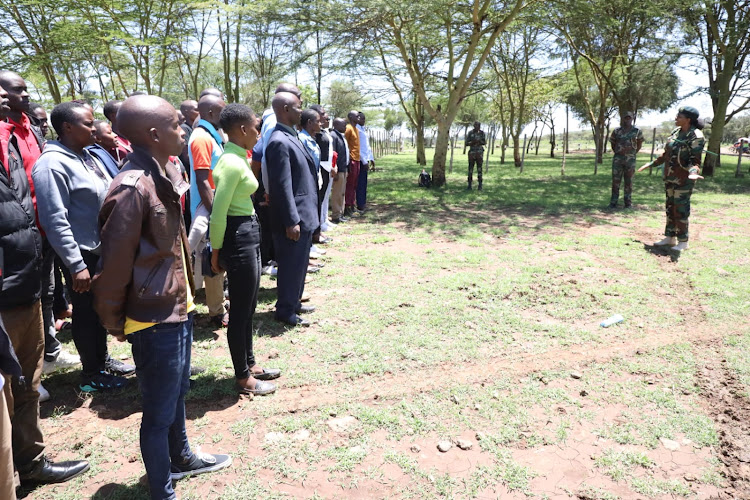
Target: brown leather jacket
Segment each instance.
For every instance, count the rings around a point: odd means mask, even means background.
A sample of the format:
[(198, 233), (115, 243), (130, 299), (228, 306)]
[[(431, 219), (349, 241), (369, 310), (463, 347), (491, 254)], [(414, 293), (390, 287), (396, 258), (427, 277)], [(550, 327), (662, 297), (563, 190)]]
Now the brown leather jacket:
[(189, 249), (179, 197), (190, 189), (173, 163), (166, 165), (166, 178), (157, 162), (147, 151), (137, 149), (127, 157), (127, 162), (112, 183), (99, 215), (101, 246), (101, 259), (92, 285), (95, 298), (94, 305), (103, 326), (113, 335), (122, 334), (126, 317), (142, 322), (159, 323), (174, 323), (187, 321), (187, 286), (194, 290), (189, 254), (182, 254)]

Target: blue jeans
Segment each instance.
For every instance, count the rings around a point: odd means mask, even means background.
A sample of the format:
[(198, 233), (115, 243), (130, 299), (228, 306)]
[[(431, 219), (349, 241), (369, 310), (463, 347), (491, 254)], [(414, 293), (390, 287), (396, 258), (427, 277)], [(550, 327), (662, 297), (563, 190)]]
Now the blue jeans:
[(193, 459), (186, 433), (184, 397), (189, 387), (191, 348), (193, 333), (193, 314), (189, 313), (187, 321), (180, 323), (165, 323), (128, 335), (136, 367), (136, 373), (142, 397), (143, 413), (140, 431), (140, 447), (147, 474), (152, 500), (170, 500), (175, 498), (171, 477), (171, 461), (183, 463)]

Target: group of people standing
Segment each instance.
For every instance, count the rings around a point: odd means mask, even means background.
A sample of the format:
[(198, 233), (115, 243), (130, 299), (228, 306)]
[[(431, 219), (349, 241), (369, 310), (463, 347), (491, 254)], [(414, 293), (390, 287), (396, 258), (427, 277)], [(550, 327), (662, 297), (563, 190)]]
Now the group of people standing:
[[(55, 318), (72, 314), (72, 335), (83, 367), (79, 388), (86, 393), (122, 388), (135, 371), (142, 397), (141, 450), (152, 498), (175, 499), (172, 482), (191, 475), (218, 470), (231, 465), (230, 455), (192, 451), (186, 435), (184, 398), (189, 386), (196, 289), (204, 284), (211, 325), (226, 328), (238, 393), (262, 395), (274, 393), (281, 370), (257, 365), (253, 349), (253, 322), (262, 271), (277, 276), (276, 320), (290, 326), (310, 325), (303, 316), (315, 311), (305, 291), (306, 274), (320, 268), (313, 262), (330, 240), (327, 231), (366, 210), (367, 174), (374, 166), (362, 112), (353, 111), (330, 124), (326, 110), (317, 104), (303, 111), (300, 91), (292, 84), (279, 84), (269, 109), (259, 117), (246, 105), (225, 103), (221, 91), (206, 88), (197, 101), (185, 100), (178, 110), (159, 97), (140, 94), (104, 105), (105, 121), (95, 120), (93, 107), (81, 100), (57, 104), (48, 117), (58, 139), (46, 141), (47, 116), (43, 108), (31, 106), (24, 79), (16, 73), (0, 70), (0, 327), (0, 464), (0, 497), (13, 499), (19, 483), (65, 482), (89, 469), (87, 461), (52, 462), (46, 458), (38, 416), (44, 356), (59, 357)], [(107, 334), (131, 343), (134, 366), (108, 356)], [(55, 305), (56, 292), (73, 304)], [(68, 365), (79, 360), (68, 354)], [(225, 300), (225, 275), (229, 301)]]

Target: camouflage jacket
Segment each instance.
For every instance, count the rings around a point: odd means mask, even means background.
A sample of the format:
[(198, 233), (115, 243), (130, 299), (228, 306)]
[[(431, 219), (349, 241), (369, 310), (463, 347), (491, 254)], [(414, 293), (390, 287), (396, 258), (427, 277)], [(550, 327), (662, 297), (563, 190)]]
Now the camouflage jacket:
[(629, 131), (625, 132), (621, 127), (617, 127), (610, 135), (610, 141), (613, 145), (613, 151), (616, 156), (630, 157), (635, 158), (638, 147), (638, 142), (643, 142), (643, 135), (640, 129), (636, 127), (632, 127)]
[(476, 131), (472, 129), (466, 136), (466, 143), (469, 147), (469, 152), (471, 153), (484, 151), (484, 145), (486, 144), (485, 135), (482, 130)]
[(705, 142), (704, 134), (699, 130), (691, 127), (687, 132), (682, 132), (681, 128), (676, 128), (669, 137), (666, 144), (664, 154), (654, 162), (656, 165), (661, 164), (665, 164), (664, 173), (664, 179), (668, 182), (682, 182), (686, 181), (689, 174), (694, 173), (700, 173), (702, 154)]

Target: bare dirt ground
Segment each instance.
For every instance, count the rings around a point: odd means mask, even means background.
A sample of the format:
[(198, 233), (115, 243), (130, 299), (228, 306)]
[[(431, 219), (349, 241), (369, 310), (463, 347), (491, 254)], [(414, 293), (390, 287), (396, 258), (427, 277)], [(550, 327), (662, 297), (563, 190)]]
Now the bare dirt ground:
[[(583, 294), (587, 268), (556, 271), (537, 280), (528, 291), (519, 286), (492, 301), (514, 311), (538, 337), (522, 333), (481, 340), (475, 359), (453, 361), (450, 355), (431, 362), (387, 356), (379, 372), (359, 371), (351, 363), (367, 364), (378, 353), (357, 348), (366, 338), (350, 342), (346, 332), (357, 332), (373, 312), (340, 305), (341, 296), (365, 298), (400, 280), (421, 284), (427, 292), (461, 270), (452, 265), (427, 271), (417, 263), (438, 255), (470, 255), (478, 249), (512, 255), (538, 251), (554, 262), (578, 257), (594, 270), (602, 266), (623, 280), (633, 273), (632, 264), (606, 260), (592, 242), (605, 235), (622, 238), (638, 250), (656, 234), (641, 223), (653, 214), (635, 215), (636, 223), (609, 224), (611, 217), (603, 213), (566, 224), (535, 212), (496, 212), (489, 215), (472, 206), (445, 215), (445, 223), (457, 224), (469, 217), (483, 217), (474, 229), (487, 232), (515, 219), (520, 232), (466, 242), (447, 233), (414, 240), (415, 227), (393, 221), (378, 254), (405, 256), (392, 274), (363, 265), (344, 267), (360, 240), (382, 233), (377, 225), (396, 218), (388, 205), (373, 206), (371, 214), (338, 230), (328, 251), (323, 277), (313, 277), (309, 290), (319, 308), (311, 329), (283, 330), (267, 321), (272, 301), (261, 307), (257, 356), (269, 366), (283, 359), (293, 383), (271, 397), (248, 400), (232, 394), (229, 356), (223, 331), (196, 330), (198, 361), (210, 361), (209, 377), (199, 378), (195, 391), (201, 394), (188, 402), (188, 436), (205, 450), (232, 452), (235, 464), (227, 471), (177, 483), (179, 498), (249, 498), (258, 496), (308, 498), (429, 498), (433, 497), (626, 499), (633, 498), (750, 498), (750, 402), (736, 374), (725, 364), (723, 338), (726, 331), (746, 331), (747, 325), (717, 324), (697, 302), (686, 270), (667, 253), (643, 250), (657, 269), (684, 287), (656, 289), (653, 304), (670, 304), (665, 313), (679, 315), (689, 328), (660, 328), (657, 317), (602, 335), (599, 327), (581, 319), (564, 322), (528, 298), (559, 293), (564, 283), (573, 298)], [(85, 397), (74, 392), (75, 373), (62, 373), (44, 380), (55, 398), (41, 408), (49, 455), (57, 460), (86, 456), (95, 464), (90, 473), (72, 484), (40, 487), (26, 492), (28, 498), (147, 498), (138, 446), (139, 398), (135, 389), (120, 395)], [(394, 318), (392, 325), (372, 334), (394, 343), (411, 326)], [(394, 315), (425, 307), (448, 308), (448, 304), (425, 304), (410, 296), (397, 300)], [(487, 275), (519, 272), (512, 264), (488, 257), (483, 268)], [(564, 323), (576, 328), (583, 340), (558, 340), (553, 332)], [(542, 231), (549, 239), (559, 235), (582, 242), (577, 246), (556, 250), (554, 241), (538, 238)], [(664, 346), (678, 346), (679, 359), (661, 356)], [(697, 442), (696, 437), (712, 426), (718, 438)], [(466, 308), (493, 315), (480, 300)], [(436, 449), (442, 439), (453, 445), (446, 453)], [(669, 420), (678, 414), (697, 424)], [(467, 320), (464, 331), (483, 328)], [(270, 291), (274, 284), (265, 277), (262, 286)], [(325, 381), (305, 373), (325, 374)]]

